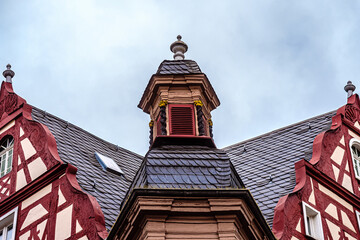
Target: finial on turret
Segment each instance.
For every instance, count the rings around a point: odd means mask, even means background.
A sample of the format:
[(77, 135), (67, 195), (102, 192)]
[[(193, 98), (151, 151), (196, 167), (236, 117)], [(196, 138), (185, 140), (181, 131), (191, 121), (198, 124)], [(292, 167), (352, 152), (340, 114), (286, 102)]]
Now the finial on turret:
[(187, 52), (188, 48), (187, 44), (180, 40), (182, 39), (181, 35), (178, 35), (177, 37), (177, 41), (171, 44), (170, 49), (174, 54), (174, 60), (184, 60), (185, 56), (184, 55), (185, 52)]
[(15, 74), (14, 71), (11, 70), (11, 65), (9, 64), (8, 63), (6, 67), (7, 69), (3, 72), (3, 76), (6, 78), (6, 82), (12, 83), (12, 78), (13, 78)]
[(356, 89), (355, 85), (353, 85), (351, 81), (348, 81), (346, 87), (345, 85), (344, 89), (348, 94), (347, 98), (348, 96), (348, 98), (352, 96), (355, 89)]

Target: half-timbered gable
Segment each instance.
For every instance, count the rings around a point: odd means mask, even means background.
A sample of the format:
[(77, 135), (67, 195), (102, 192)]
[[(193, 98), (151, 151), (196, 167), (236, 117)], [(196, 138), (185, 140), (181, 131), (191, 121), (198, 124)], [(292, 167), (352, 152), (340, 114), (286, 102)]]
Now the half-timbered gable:
[(59, 158), (56, 142), (52, 134), (46, 126), (32, 119), (32, 107), (23, 99), (14, 93), (11, 82), (3, 82), (0, 91), (0, 124), (1, 158), (0, 199), (0, 222), (2, 239), (60, 239), (104, 239), (107, 235), (104, 221), (104, 217), (99, 205), (93, 197), (82, 191), (76, 179), (76, 168), (70, 164), (65, 163)]
[[(12, 80), (14, 73), (8, 64), (8, 69), (3, 74), (7, 81), (2, 83), (0, 93), (0, 239), (11, 240), (17, 239), (22, 240), (38, 239), (42, 240), (87, 239), (105, 239), (118, 213), (120, 204), (140, 161), (141, 156), (106, 142), (69, 123), (30, 105), (13, 91)], [(120, 172), (116, 173), (106, 167), (113, 161), (112, 167), (117, 166)], [(108, 161), (104, 164), (98, 156)], [(77, 166), (81, 169), (78, 175)], [(106, 222), (104, 217), (103, 210), (106, 214)], [(121, 165), (123, 172), (117, 164)]]
[(360, 198), (359, 194), (358, 159), (360, 147), (358, 143), (360, 138), (359, 96), (350, 94), (347, 104), (335, 112), (331, 112), (275, 131), (226, 148), (236, 168), (242, 172), (241, 176), (246, 186), (250, 188), (268, 222), (272, 225), (275, 236), (280, 239), (290, 239), (294, 240), (307, 239), (358, 239), (360, 235), (359, 224)]

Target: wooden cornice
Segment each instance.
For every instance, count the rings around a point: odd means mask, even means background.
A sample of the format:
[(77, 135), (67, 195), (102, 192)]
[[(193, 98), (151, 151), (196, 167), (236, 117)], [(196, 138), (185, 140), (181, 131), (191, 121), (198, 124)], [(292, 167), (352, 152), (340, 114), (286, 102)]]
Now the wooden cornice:
[(206, 98), (206, 100), (210, 105), (210, 111), (214, 109), (220, 105), (220, 102), (210, 82), (205, 74), (196, 74), (174, 75), (164, 75), (154, 74), (151, 78), (146, 88), (138, 105), (138, 107), (142, 109), (145, 113), (150, 113), (150, 107), (155, 100), (159, 87), (164, 86), (200, 86), (202, 90), (204, 98)]
[[(144, 219), (148, 216), (167, 217), (171, 212), (171, 216), (187, 214), (195, 214), (201, 216), (209, 216), (210, 213), (219, 216), (232, 214), (236, 217), (239, 213), (238, 219), (247, 227), (241, 230), (247, 232), (247, 235), (258, 236), (261, 231), (268, 239), (275, 239), (274, 235), (265, 220), (258, 206), (247, 189), (154, 189), (136, 188), (131, 193), (129, 199), (125, 202), (118, 218), (111, 230), (107, 239), (117, 239), (119, 232), (130, 239), (137, 234), (140, 234), (140, 230), (131, 227), (130, 224), (139, 228), (144, 225)], [(185, 200), (184, 203), (176, 204), (180, 200)], [(203, 206), (199, 203), (203, 201)]]

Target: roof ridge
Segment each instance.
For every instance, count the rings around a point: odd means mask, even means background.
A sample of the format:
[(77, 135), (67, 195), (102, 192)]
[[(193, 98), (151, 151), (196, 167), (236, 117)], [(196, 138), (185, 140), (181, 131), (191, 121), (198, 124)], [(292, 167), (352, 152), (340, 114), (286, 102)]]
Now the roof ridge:
[(337, 110), (333, 110), (323, 114), (318, 115), (314, 117), (309, 118), (296, 123), (291, 124), (281, 128), (276, 129), (266, 133), (253, 137), (239, 142), (228, 146), (221, 149), (227, 151), (235, 147), (250, 141), (275, 133), (291, 127), (307, 122), (320, 117), (332, 114), (337, 112)]
[(29, 105), (33, 108), (42, 113), (46, 116), (47, 115), (52, 117), (81, 131), (84, 132), (94, 138), (105, 143), (105, 145), (109, 145), (109, 147), (118, 148), (116, 149), (121, 149), (121, 151), (126, 152), (130, 154), (134, 155), (138, 157), (143, 158), (144, 156), (119, 146), (115, 144), (109, 142), (93, 134), (86, 130), (65, 120), (50, 113), (43, 110), (32, 105)]

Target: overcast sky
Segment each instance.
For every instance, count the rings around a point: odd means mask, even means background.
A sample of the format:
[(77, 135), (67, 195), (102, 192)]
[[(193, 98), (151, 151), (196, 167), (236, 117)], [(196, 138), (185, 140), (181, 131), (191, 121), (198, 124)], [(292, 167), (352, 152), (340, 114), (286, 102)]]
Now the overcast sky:
[(148, 128), (149, 116), (141, 111), (137, 105), (150, 78), (164, 59), (173, 59), (169, 47), (180, 33), (189, 47), (185, 58), (195, 60), (211, 82), (221, 102), (220, 107), (213, 111), (214, 133), (215, 144), (220, 148), (338, 108), (346, 103), (346, 94), (342, 88), (349, 79), (360, 89), (360, 5), (359, 1), (270, 1), (148, 1), (123, 1), (65, 0), (59, 1), (37, 0), (0, 0), (0, 71), (4, 70), (7, 63), (11, 63), (16, 74), (13, 80), (13, 86), (16, 93), (26, 99), (28, 103), (66, 120), (108, 141), (138, 153), (145, 154), (148, 149)]

